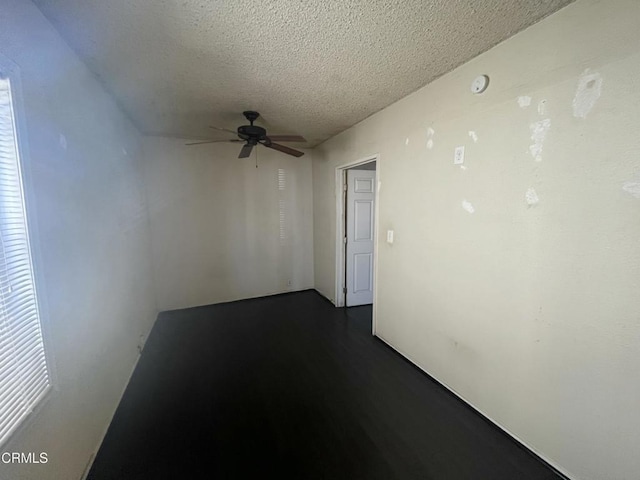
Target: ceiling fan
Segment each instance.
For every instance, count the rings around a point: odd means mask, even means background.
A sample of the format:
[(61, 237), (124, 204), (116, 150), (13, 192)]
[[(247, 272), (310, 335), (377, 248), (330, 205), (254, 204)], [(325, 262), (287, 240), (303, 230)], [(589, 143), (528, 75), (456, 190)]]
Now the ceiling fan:
[(254, 146), (261, 144), (266, 147), (297, 157), (300, 157), (305, 154), (302, 152), (274, 142), (274, 141), (289, 142), (307, 142), (302, 136), (294, 135), (275, 135), (267, 136), (266, 130), (259, 126), (254, 125), (254, 121), (260, 116), (258, 112), (252, 111), (244, 111), (243, 114), (250, 124), (237, 127), (237, 132), (229, 129), (217, 127), (210, 127), (212, 128), (237, 135), (239, 139), (219, 140), (214, 140), (191, 143), (185, 145), (195, 145), (224, 142), (245, 142), (239, 154), (238, 158), (245, 158), (249, 157)]

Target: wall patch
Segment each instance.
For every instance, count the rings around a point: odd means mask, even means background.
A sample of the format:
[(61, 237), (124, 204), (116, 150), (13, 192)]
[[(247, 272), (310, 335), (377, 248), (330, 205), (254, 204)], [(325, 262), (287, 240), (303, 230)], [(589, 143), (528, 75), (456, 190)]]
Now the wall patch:
[(531, 100), (532, 100), (530, 96), (519, 96), (517, 99), (518, 104), (521, 108), (525, 108), (531, 105)]
[(433, 139), (435, 132), (433, 128), (429, 127), (427, 130), (427, 143), (426, 145), (428, 150), (432, 149), (434, 144)]
[(635, 197), (640, 199), (640, 181), (634, 181), (636, 182), (628, 181), (630, 182), (625, 182), (622, 187), (624, 191)]
[(582, 74), (579, 79), (575, 96), (573, 100), (573, 113), (576, 118), (585, 118), (594, 106), (601, 94), (603, 80), (601, 75), (596, 72), (591, 72), (590, 69), (586, 69)]
[(525, 196), (526, 202), (529, 206), (533, 206), (538, 204), (539, 202), (539, 198), (534, 188), (529, 188), (526, 193)]
[(477, 143), (478, 139), (478, 137), (475, 131), (469, 131), (468, 133), (470, 138), (472, 139), (474, 143)]
[(534, 142), (530, 145), (529, 150), (533, 158), (538, 162), (542, 161), (541, 152), (542, 154), (543, 145), (546, 135), (549, 130), (551, 125), (551, 122), (549, 118), (530, 124), (531, 136), (531, 140)]
[(465, 200), (462, 201), (462, 208), (469, 213), (472, 214), (475, 212), (475, 209), (471, 203), (465, 199)]

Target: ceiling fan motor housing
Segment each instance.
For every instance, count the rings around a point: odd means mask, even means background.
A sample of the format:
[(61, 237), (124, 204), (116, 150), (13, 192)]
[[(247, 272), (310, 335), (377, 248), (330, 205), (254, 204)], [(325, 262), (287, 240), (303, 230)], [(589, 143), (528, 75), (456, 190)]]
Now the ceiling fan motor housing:
[(266, 130), (262, 127), (251, 125), (246, 125), (238, 127), (237, 131), (239, 137), (245, 140), (253, 139), (258, 140), (263, 140), (266, 136)]

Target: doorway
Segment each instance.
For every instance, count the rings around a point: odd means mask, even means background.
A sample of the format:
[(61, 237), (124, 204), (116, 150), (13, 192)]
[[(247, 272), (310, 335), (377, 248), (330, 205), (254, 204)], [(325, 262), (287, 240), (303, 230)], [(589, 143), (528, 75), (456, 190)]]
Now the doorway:
[(377, 218), (378, 181), (377, 174), (378, 155), (374, 155), (336, 168), (336, 233), (336, 307), (346, 307), (373, 304), (374, 317), (372, 327), (375, 334), (375, 298)]

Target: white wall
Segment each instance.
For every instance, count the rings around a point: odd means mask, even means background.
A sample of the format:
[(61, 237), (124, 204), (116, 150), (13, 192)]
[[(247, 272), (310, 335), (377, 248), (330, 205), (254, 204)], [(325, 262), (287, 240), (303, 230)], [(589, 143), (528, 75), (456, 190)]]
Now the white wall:
[[(335, 166), (379, 152), (380, 198), (377, 327), (378, 335), (574, 479), (633, 479), (640, 473), (640, 383), (638, 379), (640, 327), (638, 288), (640, 284), (640, 82), (640, 2), (633, 0), (610, 2), (580, 0), (318, 147), (314, 153), (314, 232), (316, 289), (333, 298), (335, 275)], [(492, 77), (488, 91), (476, 97), (470, 93), (471, 80), (481, 73)], [(453, 165), (454, 147), (466, 145), (465, 169)], [(547, 118), (551, 125), (543, 141), (534, 126)], [(529, 146), (543, 144), (540, 161), (536, 161)], [(385, 243), (386, 230), (395, 229), (395, 244)], [(531, 97), (530, 106), (519, 106), (519, 96)], [(595, 77), (582, 77), (587, 68)]]
[(158, 306), (162, 310), (195, 306), (309, 288), (313, 287), (313, 251), (311, 153), (297, 159), (259, 146), (258, 169), (253, 158), (237, 159), (240, 145), (223, 143), (185, 147), (186, 140), (147, 136), (144, 141), (146, 163), (145, 167), (151, 224), (154, 273)]
[(149, 231), (142, 180), (140, 136), (95, 79), (62, 40), (31, 2), (23, 0), (4, 0), (0, 17), (0, 54), (20, 66), (26, 146), (23, 159), (31, 176), (25, 187), (32, 202), (30, 209), (39, 293), (45, 305), (43, 312), (47, 325), (47, 344), (54, 357), (54, 390), (42, 408), (0, 451), (47, 452), (49, 461), (46, 465), (0, 465), (0, 478), (78, 480), (105, 432), (138, 356), (137, 347), (140, 335), (148, 333), (156, 316), (150, 264)]

